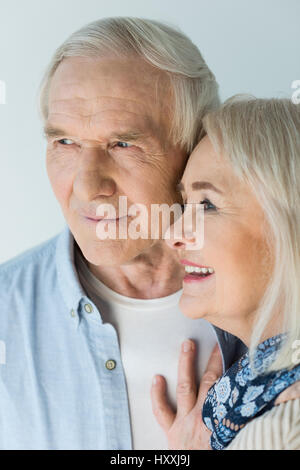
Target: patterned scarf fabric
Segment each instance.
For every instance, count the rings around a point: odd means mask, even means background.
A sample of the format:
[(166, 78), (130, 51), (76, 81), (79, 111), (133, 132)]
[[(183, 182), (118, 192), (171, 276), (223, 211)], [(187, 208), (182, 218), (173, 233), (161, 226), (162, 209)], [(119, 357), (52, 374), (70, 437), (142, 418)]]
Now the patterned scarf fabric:
[(300, 379), (300, 363), (290, 370), (284, 369), (264, 374), (265, 370), (274, 360), (286, 336), (282, 334), (268, 339), (260, 344), (255, 351), (253, 364), (254, 368), (250, 368), (248, 352), (238, 361), (210, 388), (203, 407), (203, 420), (208, 429), (212, 431), (211, 442), (212, 449), (219, 450), (225, 449), (238, 433), (250, 420), (261, 415), (272, 408), (277, 397), (282, 391)]

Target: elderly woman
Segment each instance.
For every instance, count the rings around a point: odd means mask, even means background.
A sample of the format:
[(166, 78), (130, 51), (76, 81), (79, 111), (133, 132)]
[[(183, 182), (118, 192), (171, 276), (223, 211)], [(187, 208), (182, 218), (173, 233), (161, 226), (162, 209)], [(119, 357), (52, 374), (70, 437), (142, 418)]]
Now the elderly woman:
[(227, 101), (219, 110), (209, 113), (204, 119), (205, 136), (192, 153), (179, 187), (186, 207), (190, 204), (201, 203), (204, 210), (204, 245), (197, 251), (198, 234), (190, 230), (181, 237), (173, 235), (167, 242), (173, 249), (179, 250), (180, 259), (186, 270), (180, 306), (185, 315), (192, 318), (205, 318), (214, 325), (239, 337), (250, 350), (215, 382), (221, 370), (217, 349), (213, 356), (209, 368), (211, 373), (204, 377), (198, 394), (194, 379), (193, 360), (195, 356), (195, 343), (190, 340), (185, 342), (180, 356), (176, 416), (166, 400), (166, 380), (161, 376), (155, 376), (151, 392), (153, 409), (158, 422), (166, 433), (170, 449), (300, 449), (300, 366), (299, 362), (300, 326), (300, 109), (287, 99), (256, 99), (246, 96), (236, 96)]

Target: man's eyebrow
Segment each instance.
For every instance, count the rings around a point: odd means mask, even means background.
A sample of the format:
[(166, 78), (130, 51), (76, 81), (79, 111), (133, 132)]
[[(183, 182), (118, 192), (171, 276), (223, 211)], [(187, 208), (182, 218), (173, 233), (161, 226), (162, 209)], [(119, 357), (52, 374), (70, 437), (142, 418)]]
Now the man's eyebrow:
[(64, 129), (57, 128), (59, 127), (54, 127), (50, 125), (46, 125), (44, 128), (44, 133), (45, 137), (61, 137), (65, 135), (68, 135), (68, 131), (67, 133)]
[(176, 187), (176, 191), (179, 192), (185, 191), (184, 186), (182, 182), (178, 183)]
[[(211, 183), (203, 181), (196, 181), (192, 183), (192, 189), (194, 190), (209, 189), (214, 191), (220, 194), (223, 194), (223, 192), (217, 188)], [(177, 191), (182, 192), (180, 191), (185, 191), (184, 186), (185, 185), (181, 182), (176, 186)]]
[(146, 139), (150, 137), (141, 132), (137, 131), (126, 131), (128, 132), (116, 133), (112, 134), (112, 136), (111, 137), (117, 140), (122, 141), (138, 141)]
[[(139, 131), (132, 130), (128, 131), (119, 133), (112, 133), (111, 138), (122, 141), (137, 141), (144, 140), (148, 137), (143, 133)], [(46, 125), (44, 128), (44, 133), (45, 137), (50, 138), (62, 137), (66, 135), (70, 135), (71, 134), (67, 131), (61, 128), (55, 127), (51, 125)]]

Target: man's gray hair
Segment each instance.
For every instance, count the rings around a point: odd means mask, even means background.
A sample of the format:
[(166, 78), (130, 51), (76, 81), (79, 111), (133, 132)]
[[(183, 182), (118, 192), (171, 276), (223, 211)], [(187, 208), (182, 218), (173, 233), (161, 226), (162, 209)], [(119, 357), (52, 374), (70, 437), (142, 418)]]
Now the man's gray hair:
[(51, 80), (57, 68), (64, 58), (77, 56), (99, 58), (109, 55), (126, 57), (133, 54), (139, 56), (168, 75), (171, 83), (174, 99), (174, 110), (170, 136), (174, 145), (178, 144), (188, 152), (191, 152), (204, 133), (201, 121), (205, 114), (219, 106), (218, 86), (215, 77), (208, 67), (198, 49), (187, 36), (177, 29), (163, 23), (151, 20), (129, 17), (114, 17), (97, 20), (85, 26), (71, 35), (56, 51), (46, 71), (40, 87), (39, 106), (42, 119), (46, 120), (48, 116), (48, 102)]

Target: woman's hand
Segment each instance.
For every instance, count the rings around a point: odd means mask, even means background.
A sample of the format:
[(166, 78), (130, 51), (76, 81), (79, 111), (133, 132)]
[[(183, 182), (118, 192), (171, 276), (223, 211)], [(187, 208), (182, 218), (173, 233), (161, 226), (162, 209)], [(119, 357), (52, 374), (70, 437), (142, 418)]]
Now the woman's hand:
[(290, 400), (292, 400), (300, 398), (300, 381), (297, 381), (292, 385), (285, 389), (276, 399), (274, 403), (275, 406), (279, 405)]
[(194, 361), (196, 348), (195, 343), (191, 340), (187, 340), (182, 344), (178, 367), (177, 400), (177, 411), (175, 414), (166, 398), (166, 380), (160, 375), (155, 376), (151, 389), (152, 409), (157, 421), (164, 431), (167, 437), (169, 449), (178, 450), (210, 450), (210, 437), (211, 433), (202, 421), (202, 409), (205, 398), (209, 389), (222, 374), (222, 360), (220, 351), (218, 345), (216, 345), (211, 355), (205, 372), (202, 378), (199, 390), (197, 390), (195, 379)]

